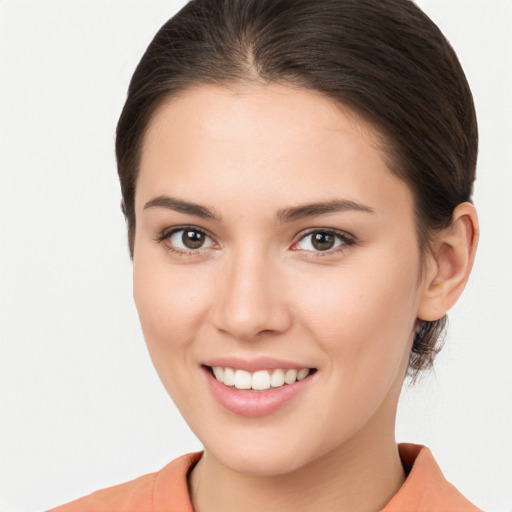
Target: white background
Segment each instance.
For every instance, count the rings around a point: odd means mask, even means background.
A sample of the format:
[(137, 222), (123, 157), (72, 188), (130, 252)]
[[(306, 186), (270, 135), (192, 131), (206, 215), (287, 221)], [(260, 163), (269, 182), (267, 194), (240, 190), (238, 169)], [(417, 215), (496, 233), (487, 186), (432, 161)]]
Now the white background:
[[(182, 1), (1, 0), (0, 5), (1, 58), (0, 63), (1, 132), (0, 235), (0, 337), (0, 510), (4, 512), (38, 511), (158, 469), (183, 452), (201, 449), (159, 383), (146, 350), (131, 297), (131, 264), (127, 252), (113, 148), (115, 126), (133, 69), (156, 30), (182, 5)], [(482, 236), (474, 273), (463, 298), (452, 312), (448, 341), (434, 373), (414, 388), (405, 388), (401, 403), (396, 438), (429, 445), (448, 478), (469, 498), (488, 511), (512, 512), (512, 337), (510, 332), (512, 276), (511, 198), (512, 184), (512, 0), (424, 0), (419, 3), (447, 35), (457, 51), (473, 90), (480, 122), (481, 146), (475, 201), (480, 212)]]

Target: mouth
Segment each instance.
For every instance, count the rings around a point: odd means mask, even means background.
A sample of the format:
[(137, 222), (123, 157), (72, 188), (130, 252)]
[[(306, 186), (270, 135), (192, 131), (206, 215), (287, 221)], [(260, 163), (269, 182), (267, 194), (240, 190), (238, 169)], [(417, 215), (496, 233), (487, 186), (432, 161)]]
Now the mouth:
[(238, 416), (244, 416), (250, 418), (261, 417), (272, 414), (285, 407), (292, 407), (300, 398), (310, 396), (307, 389), (315, 389), (318, 368), (308, 367), (303, 363), (269, 357), (262, 356), (251, 359), (247, 359), (236, 357), (218, 357), (202, 362), (201, 368), (211, 395), (222, 408)]
[(207, 371), (214, 377), (216, 381), (230, 388), (238, 390), (257, 392), (261, 393), (273, 389), (287, 387), (304, 380), (316, 372), (316, 368), (281, 368), (263, 369), (252, 372), (242, 369), (238, 369), (226, 366), (213, 366), (203, 365), (203, 368)]

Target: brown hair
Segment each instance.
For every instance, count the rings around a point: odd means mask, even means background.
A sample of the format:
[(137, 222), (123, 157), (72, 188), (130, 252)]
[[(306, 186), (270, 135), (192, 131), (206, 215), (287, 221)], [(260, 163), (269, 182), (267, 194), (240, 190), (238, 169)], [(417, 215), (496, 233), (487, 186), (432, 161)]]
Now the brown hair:
[[(133, 75), (117, 128), (116, 153), (123, 200), (123, 211), (127, 220), (130, 252), (132, 256), (136, 223), (134, 207), (134, 198), (143, 137), (153, 114), (163, 101), (199, 83), (230, 84), (255, 81), (290, 84), (319, 91), (336, 102), (349, 107), (374, 125), (384, 138), (391, 171), (409, 185), (415, 197), (418, 239), (423, 255), (428, 248), (432, 233), (449, 225), (454, 208), (460, 203), (471, 199), (476, 163), (478, 139), (476, 118), (471, 92), (455, 52), (436, 25), (410, 0), (192, 0), (160, 29), (147, 49)], [(409, 368), (413, 377), (432, 364), (446, 321), (446, 316), (436, 322), (423, 322), (417, 332), (411, 354)]]

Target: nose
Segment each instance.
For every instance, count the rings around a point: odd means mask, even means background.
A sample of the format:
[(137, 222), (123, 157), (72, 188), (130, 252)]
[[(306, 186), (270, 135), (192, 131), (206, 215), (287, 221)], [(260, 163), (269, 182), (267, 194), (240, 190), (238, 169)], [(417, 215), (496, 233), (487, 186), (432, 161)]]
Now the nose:
[(277, 265), (261, 255), (259, 251), (249, 250), (225, 262), (224, 271), (219, 274), (219, 294), (214, 307), (213, 320), (215, 327), (220, 331), (227, 333), (238, 340), (248, 341), (257, 339), (264, 335), (273, 335), (285, 332), (291, 327), (292, 317), (287, 299), (286, 288), (283, 284)]

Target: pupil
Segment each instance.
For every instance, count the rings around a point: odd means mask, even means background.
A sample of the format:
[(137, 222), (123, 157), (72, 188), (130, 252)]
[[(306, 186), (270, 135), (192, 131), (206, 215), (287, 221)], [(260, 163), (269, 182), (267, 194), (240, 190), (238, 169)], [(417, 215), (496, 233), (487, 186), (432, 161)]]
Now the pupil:
[(327, 250), (332, 248), (334, 244), (334, 236), (328, 233), (320, 232), (314, 234), (312, 238), (312, 245), (318, 250)]
[(195, 249), (199, 248), (203, 245), (204, 241), (204, 234), (199, 232), (193, 231), (184, 231), (182, 237), (182, 241), (185, 246), (190, 249)]

